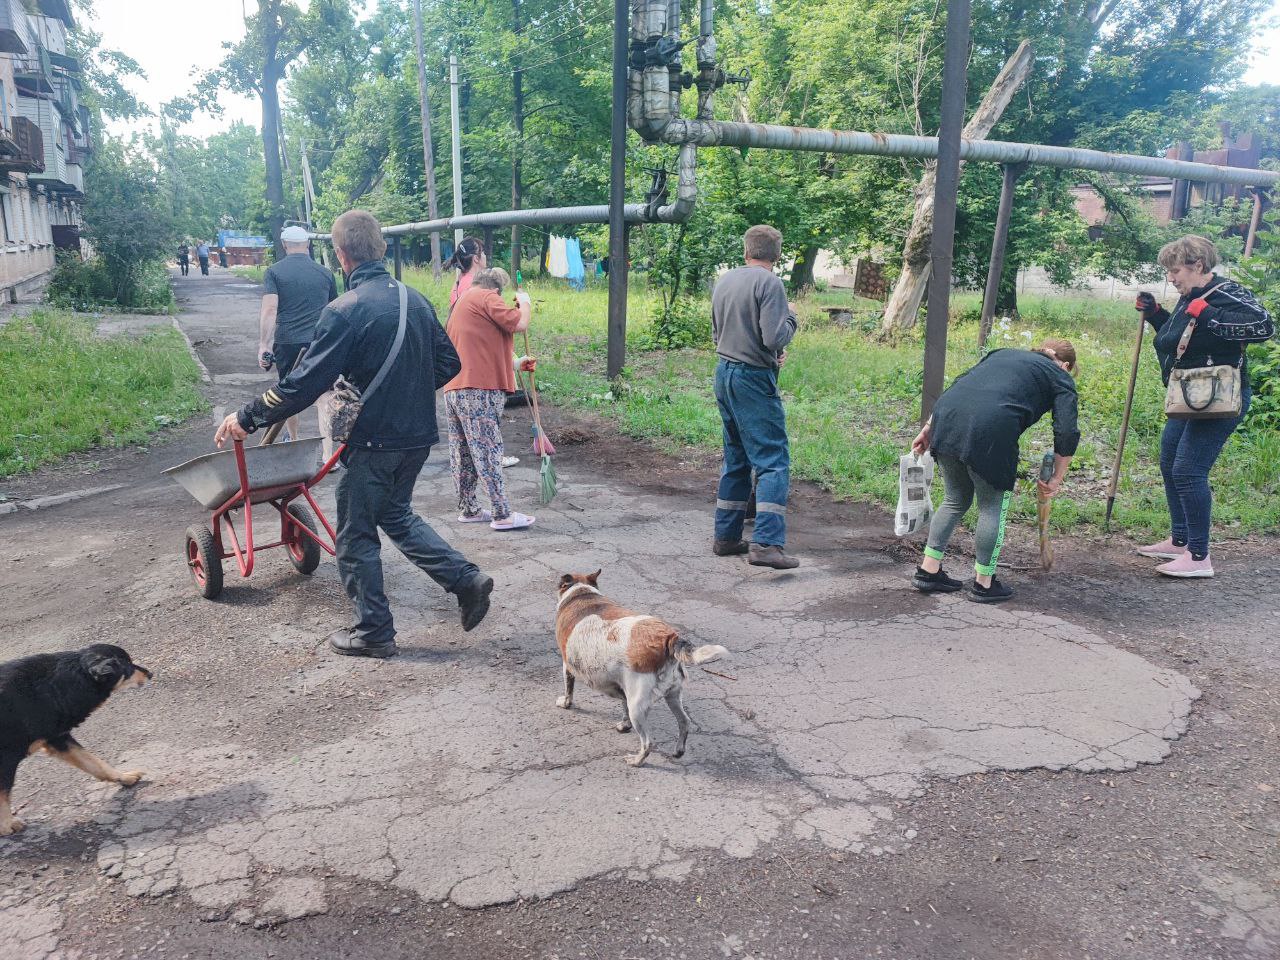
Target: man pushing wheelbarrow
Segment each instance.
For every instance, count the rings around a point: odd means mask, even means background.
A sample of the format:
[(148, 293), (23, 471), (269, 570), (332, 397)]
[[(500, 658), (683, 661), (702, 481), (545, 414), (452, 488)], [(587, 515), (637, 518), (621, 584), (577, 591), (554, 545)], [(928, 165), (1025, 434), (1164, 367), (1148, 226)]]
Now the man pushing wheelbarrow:
[(295, 369), (278, 384), (225, 419), (215, 434), (216, 445), (243, 441), (249, 433), (301, 412), (342, 378), (348, 432), (340, 459), (345, 467), (337, 486), (336, 556), (343, 585), (354, 607), (355, 623), (328, 636), (331, 648), (341, 655), (385, 658), (396, 654), (395, 630), (383, 583), (379, 530), (386, 533), (406, 557), (458, 600), (463, 630), (472, 630), (487, 614), (494, 582), (448, 544), (412, 510), (411, 497), (419, 473), (437, 437), (434, 391), (458, 374), (461, 362), (426, 298), (393, 280), (383, 265), (386, 247), (378, 221), (365, 211), (352, 210), (337, 218), (332, 229), (332, 242), (350, 291), (324, 309), (312, 343)]

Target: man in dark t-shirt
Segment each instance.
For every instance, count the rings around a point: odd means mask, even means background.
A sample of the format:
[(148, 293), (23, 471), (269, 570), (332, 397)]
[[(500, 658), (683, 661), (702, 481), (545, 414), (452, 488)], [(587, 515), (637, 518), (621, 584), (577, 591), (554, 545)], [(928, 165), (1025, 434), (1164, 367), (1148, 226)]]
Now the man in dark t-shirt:
[[(322, 310), (337, 297), (336, 280), (331, 271), (312, 260), (308, 254), (309, 237), (305, 228), (294, 226), (281, 231), (281, 241), (287, 256), (267, 269), (263, 280), (264, 288), (260, 316), (259, 364), (265, 371), (275, 364), (281, 381), (292, 370), (301, 352), (311, 342)], [(298, 418), (295, 414), (287, 420), (287, 430), (291, 439), (298, 439)], [(321, 406), (321, 435), (327, 439), (328, 433)], [(326, 459), (331, 452), (326, 441)]]

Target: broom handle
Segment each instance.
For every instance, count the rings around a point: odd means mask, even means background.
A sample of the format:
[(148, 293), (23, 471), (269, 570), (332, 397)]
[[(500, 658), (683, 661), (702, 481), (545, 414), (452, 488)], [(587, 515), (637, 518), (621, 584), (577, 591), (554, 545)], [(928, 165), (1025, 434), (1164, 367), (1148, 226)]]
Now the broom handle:
[(1105, 523), (1109, 526), (1110, 519), (1116, 496), (1124, 451), (1131, 418), (1141, 351), (1145, 334), (1146, 321), (1144, 317), (1139, 316), (1139, 327), (1132, 359), (1126, 400), (1115, 458), (1107, 492), (1107, 505)]
[[(542, 427), (534, 371), (527, 371), (529, 386), (529, 395), (533, 413), (533, 419), (540, 436), (545, 436), (545, 432)], [(523, 340), (526, 358), (530, 356), (530, 346), (527, 328), (523, 333)], [(541, 453), (541, 442), (537, 447)]]

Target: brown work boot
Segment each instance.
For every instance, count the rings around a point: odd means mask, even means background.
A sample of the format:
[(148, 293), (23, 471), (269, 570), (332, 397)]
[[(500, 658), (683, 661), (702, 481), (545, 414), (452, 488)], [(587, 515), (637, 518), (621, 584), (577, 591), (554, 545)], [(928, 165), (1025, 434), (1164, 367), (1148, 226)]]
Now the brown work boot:
[(741, 555), (747, 553), (749, 549), (749, 545), (740, 539), (735, 541), (721, 540), (715, 540), (713, 543), (713, 553), (717, 556), (732, 556)]
[(749, 548), (748, 564), (782, 570), (793, 569), (799, 566), (799, 560), (785, 554), (781, 546), (777, 545), (763, 545), (752, 543)]

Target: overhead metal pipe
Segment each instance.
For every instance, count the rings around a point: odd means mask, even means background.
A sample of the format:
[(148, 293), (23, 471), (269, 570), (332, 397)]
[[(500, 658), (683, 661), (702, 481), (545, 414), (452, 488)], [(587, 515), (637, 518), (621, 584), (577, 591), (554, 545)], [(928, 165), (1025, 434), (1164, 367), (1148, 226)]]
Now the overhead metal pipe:
[[(389, 238), (447, 232), (454, 229), (507, 227), (517, 224), (524, 226), (562, 225), (609, 222), (609, 204), (497, 211), (382, 227), (383, 236)], [(629, 203), (624, 205), (624, 221), (629, 224), (662, 223), (678, 223), (686, 221), (692, 214), (696, 201), (696, 149), (692, 144), (681, 147), (679, 159), (677, 192), (674, 202), (659, 207), (651, 214), (647, 204)], [(312, 233), (310, 238), (318, 240), (331, 240), (331, 233)]]
[[(938, 141), (936, 137), (854, 131), (841, 131), (749, 123), (671, 118), (652, 139), (672, 144), (692, 143), (700, 147), (726, 146), (931, 159), (938, 156)], [(1068, 169), (1083, 169), (1124, 174), (1173, 177), (1196, 181), (1268, 187), (1280, 184), (1279, 172), (1075, 148), (989, 140), (961, 140), (960, 159), (1008, 164), (1025, 163)]]

